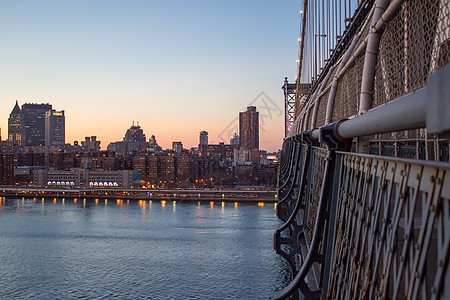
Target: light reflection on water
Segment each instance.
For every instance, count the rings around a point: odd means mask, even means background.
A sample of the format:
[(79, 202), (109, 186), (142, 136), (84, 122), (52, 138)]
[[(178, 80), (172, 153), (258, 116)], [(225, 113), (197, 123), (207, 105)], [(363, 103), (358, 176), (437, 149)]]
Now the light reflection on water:
[(276, 217), (273, 204), (251, 204), (216, 202), (137, 201), (86, 199), (2, 199), (0, 201), (0, 281), (0, 298), (90, 298), (169, 299), (267, 299), (274, 291), (286, 286), (290, 276), (286, 264), (272, 249), (272, 234), (281, 223)]

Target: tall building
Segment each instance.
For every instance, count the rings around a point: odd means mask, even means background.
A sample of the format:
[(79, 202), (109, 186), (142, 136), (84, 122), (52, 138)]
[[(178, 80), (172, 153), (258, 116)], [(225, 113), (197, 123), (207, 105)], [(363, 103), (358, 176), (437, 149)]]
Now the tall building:
[(199, 135), (199, 145), (207, 145), (208, 143), (208, 132), (204, 131), (201, 131)]
[(22, 112), (23, 118), (25, 139), (23, 145), (32, 146), (36, 146), (43, 145), (45, 141), (45, 116), (46, 112), (52, 110), (52, 105), (47, 103), (45, 104), (34, 104), (26, 103), (22, 105)]
[(244, 150), (259, 150), (259, 112), (257, 112), (255, 106), (247, 106), (247, 111), (239, 113), (239, 130), (240, 144), (240, 148)]
[(3, 185), (10, 185), (14, 184), (14, 155), (12, 154), (4, 154), (0, 153), (0, 184)]
[(53, 110), (45, 111), (45, 146), (56, 146), (65, 144), (65, 119), (64, 110), (60, 111)]
[(181, 154), (183, 147), (182, 142), (173, 142), (172, 145), (172, 150), (178, 154)]
[(16, 103), (8, 119), (8, 141), (13, 145), (18, 145), (20, 146), (24, 144), (24, 130), (23, 115), (21, 110), (18, 104), (17, 100)]
[(123, 140), (125, 142), (140, 142), (144, 143), (146, 142), (146, 138), (145, 133), (144, 133), (142, 128), (139, 125), (135, 126), (133, 121), (133, 125), (127, 130)]
[(126, 131), (123, 141), (115, 142), (110, 143), (107, 147), (107, 151), (113, 151), (124, 156), (131, 155), (135, 152), (141, 151), (145, 151), (147, 147), (146, 138), (142, 128), (139, 125), (135, 126), (133, 121), (133, 125)]

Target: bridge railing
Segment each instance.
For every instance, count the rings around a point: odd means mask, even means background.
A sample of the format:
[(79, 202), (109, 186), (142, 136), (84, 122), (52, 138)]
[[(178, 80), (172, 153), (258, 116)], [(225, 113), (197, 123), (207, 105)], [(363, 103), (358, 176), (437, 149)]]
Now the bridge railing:
[[(304, 0), (299, 74), (296, 93), (296, 118), (285, 139), (281, 156), (279, 202), (277, 214), (285, 223), (274, 233), (274, 249), (288, 261), (293, 271), (293, 280), (288, 286), (274, 295), (275, 299), (283, 299), (297, 290), (306, 298), (392, 298), (425, 299), (450, 298), (450, 272), (448, 268), (450, 252), (450, 171), (448, 141), (450, 134), (450, 0)], [(333, 28), (337, 13), (327, 22), (329, 12), (342, 12), (341, 4), (345, 5), (344, 30)], [(356, 10), (350, 19), (347, 9), (356, 4)], [(311, 81), (305, 74), (312, 74)]]
[(297, 176), (292, 172), (297, 188), (289, 191), (290, 195), (278, 207), (278, 212), (283, 211), (288, 217), (282, 219), (286, 222), (274, 233), (274, 249), (288, 261), (293, 271), (293, 280), (288, 286), (274, 295), (274, 299), (283, 299), (298, 290), (306, 298), (373, 298), (444, 299), (450, 292), (450, 278), (447, 274), (450, 252), (450, 164), (447, 163), (395, 158), (338, 151), (349, 148), (349, 144), (337, 139), (330, 128), (321, 128), (320, 138), (323, 148), (315, 146), (310, 132), (297, 135), (295, 143), (302, 159), (297, 165)]
[(336, 157), (341, 169), (336, 200), (336, 219), (334, 231), (335, 238), (329, 282), (329, 289), (327, 294), (328, 298), (364, 298), (417, 299), (438, 298), (449, 292), (449, 276), (447, 276), (450, 241), (450, 220), (449, 216), (450, 190), (450, 165), (439, 164), (350, 153), (339, 152)]
[[(450, 62), (450, 2), (445, 0), (331, 0), (322, 5), (320, 0), (307, 0), (304, 8), (299, 73), (297, 84), (297, 99), (294, 122), (290, 132), (297, 134), (336, 122), (344, 118), (350, 118), (414, 92), (426, 86), (431, 74)], [(406, 155), (433, 160), (449, 161), (448, 150), (449, 146), (447, 138), (426, 129), (408, 129), (395, 132), (388, 132), (364, 136), (353, 142), (361, 153), (380, 152), (394, 145), (394, 150), (401, 145), (399, 141), (405, 141), (412, 146), (408, 151), (392, 151), (390, 155), (398, 157)], [(307, 92), (300, 87), (306, 84), (312, 86)], [(340, 12), (356, 8), (352, 14)], [(346, 20), (336, 19), (342, 15)], [(339, 7), (344, 2), (345, 7)]]

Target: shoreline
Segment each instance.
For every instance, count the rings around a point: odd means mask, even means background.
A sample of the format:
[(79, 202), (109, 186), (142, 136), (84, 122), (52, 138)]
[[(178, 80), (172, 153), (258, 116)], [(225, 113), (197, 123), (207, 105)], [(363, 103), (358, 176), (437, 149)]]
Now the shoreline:
[(114, 191), (108, 190), (84, 190), (80, 189), (72, 190), (48, 190), (44, 188), (14, 187), (0, 187), (0, 197), (10, 198), (15, 197), (31, 198), (82, 199), (90, 200), (101, 199), (144, 201), (154, 200), (157, 201), (175, 201), (180, 202), (184, 201), (219, 202), (266, 203), (274, 203), (278, 202), (275, 191), (269, 191), (265, 190), (259, 191), (244, 191), (238, 190), (234, 191), (214, 190), (171, 190), (172, 194), (165, 190), (157, 190), (135, 189), (131, 191), (115, 190)]

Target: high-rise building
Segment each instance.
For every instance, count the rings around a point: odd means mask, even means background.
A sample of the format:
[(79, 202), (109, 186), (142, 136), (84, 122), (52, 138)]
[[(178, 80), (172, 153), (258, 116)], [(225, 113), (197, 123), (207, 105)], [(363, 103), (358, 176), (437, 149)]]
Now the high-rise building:
[(47, 103), (45, 104), (32, 104), (26, 103), (22, 105), (22, 110), (24, 129), (25, 139), (23, 145), (32, 146), (36, 146), (44, 144), (45, 140), (45, 116), (46, 112), (52, 110), (52, 105)]
[(125, 142), (139, 142), (144, 143), (146, 142), (146, 138), (145, 133), (144, 133), (142, 128), (139, 125), (135, 126), (133, 121), (133, 125), (127, 130), (123, 140)]
[(18, 104), (17, 100), (16, 103), (8, 119), (8, 141), (13, 145), (18, 145), (20, 146), (24, 144), (24, 130), (23, 115), (21, 110)]
[(239, 113), (239, 130), (240, 144), (240, 148), (244, 150), (259, 150), (259, 112), (257, 112), (255, 106), (247, 106), (247, 111)]
[(207, 145), (208, 143), (208, 132), (204, 131), (201, 131), (199, 135), (199, 145)]
[(182, 142), (173, 142), (172, 145), (172, 149), (175, 153), (180, 154), (181, 154), (183, 147)]
[(3, 185), (10, 185), (14, 184), (14, 154), (8, 154), (0, 153), (0, 184)]
[(45, 112), (45, 146), (56, 146), (65, 144), (65, 119), (64, 110), (60, 111), (50, 110)]

